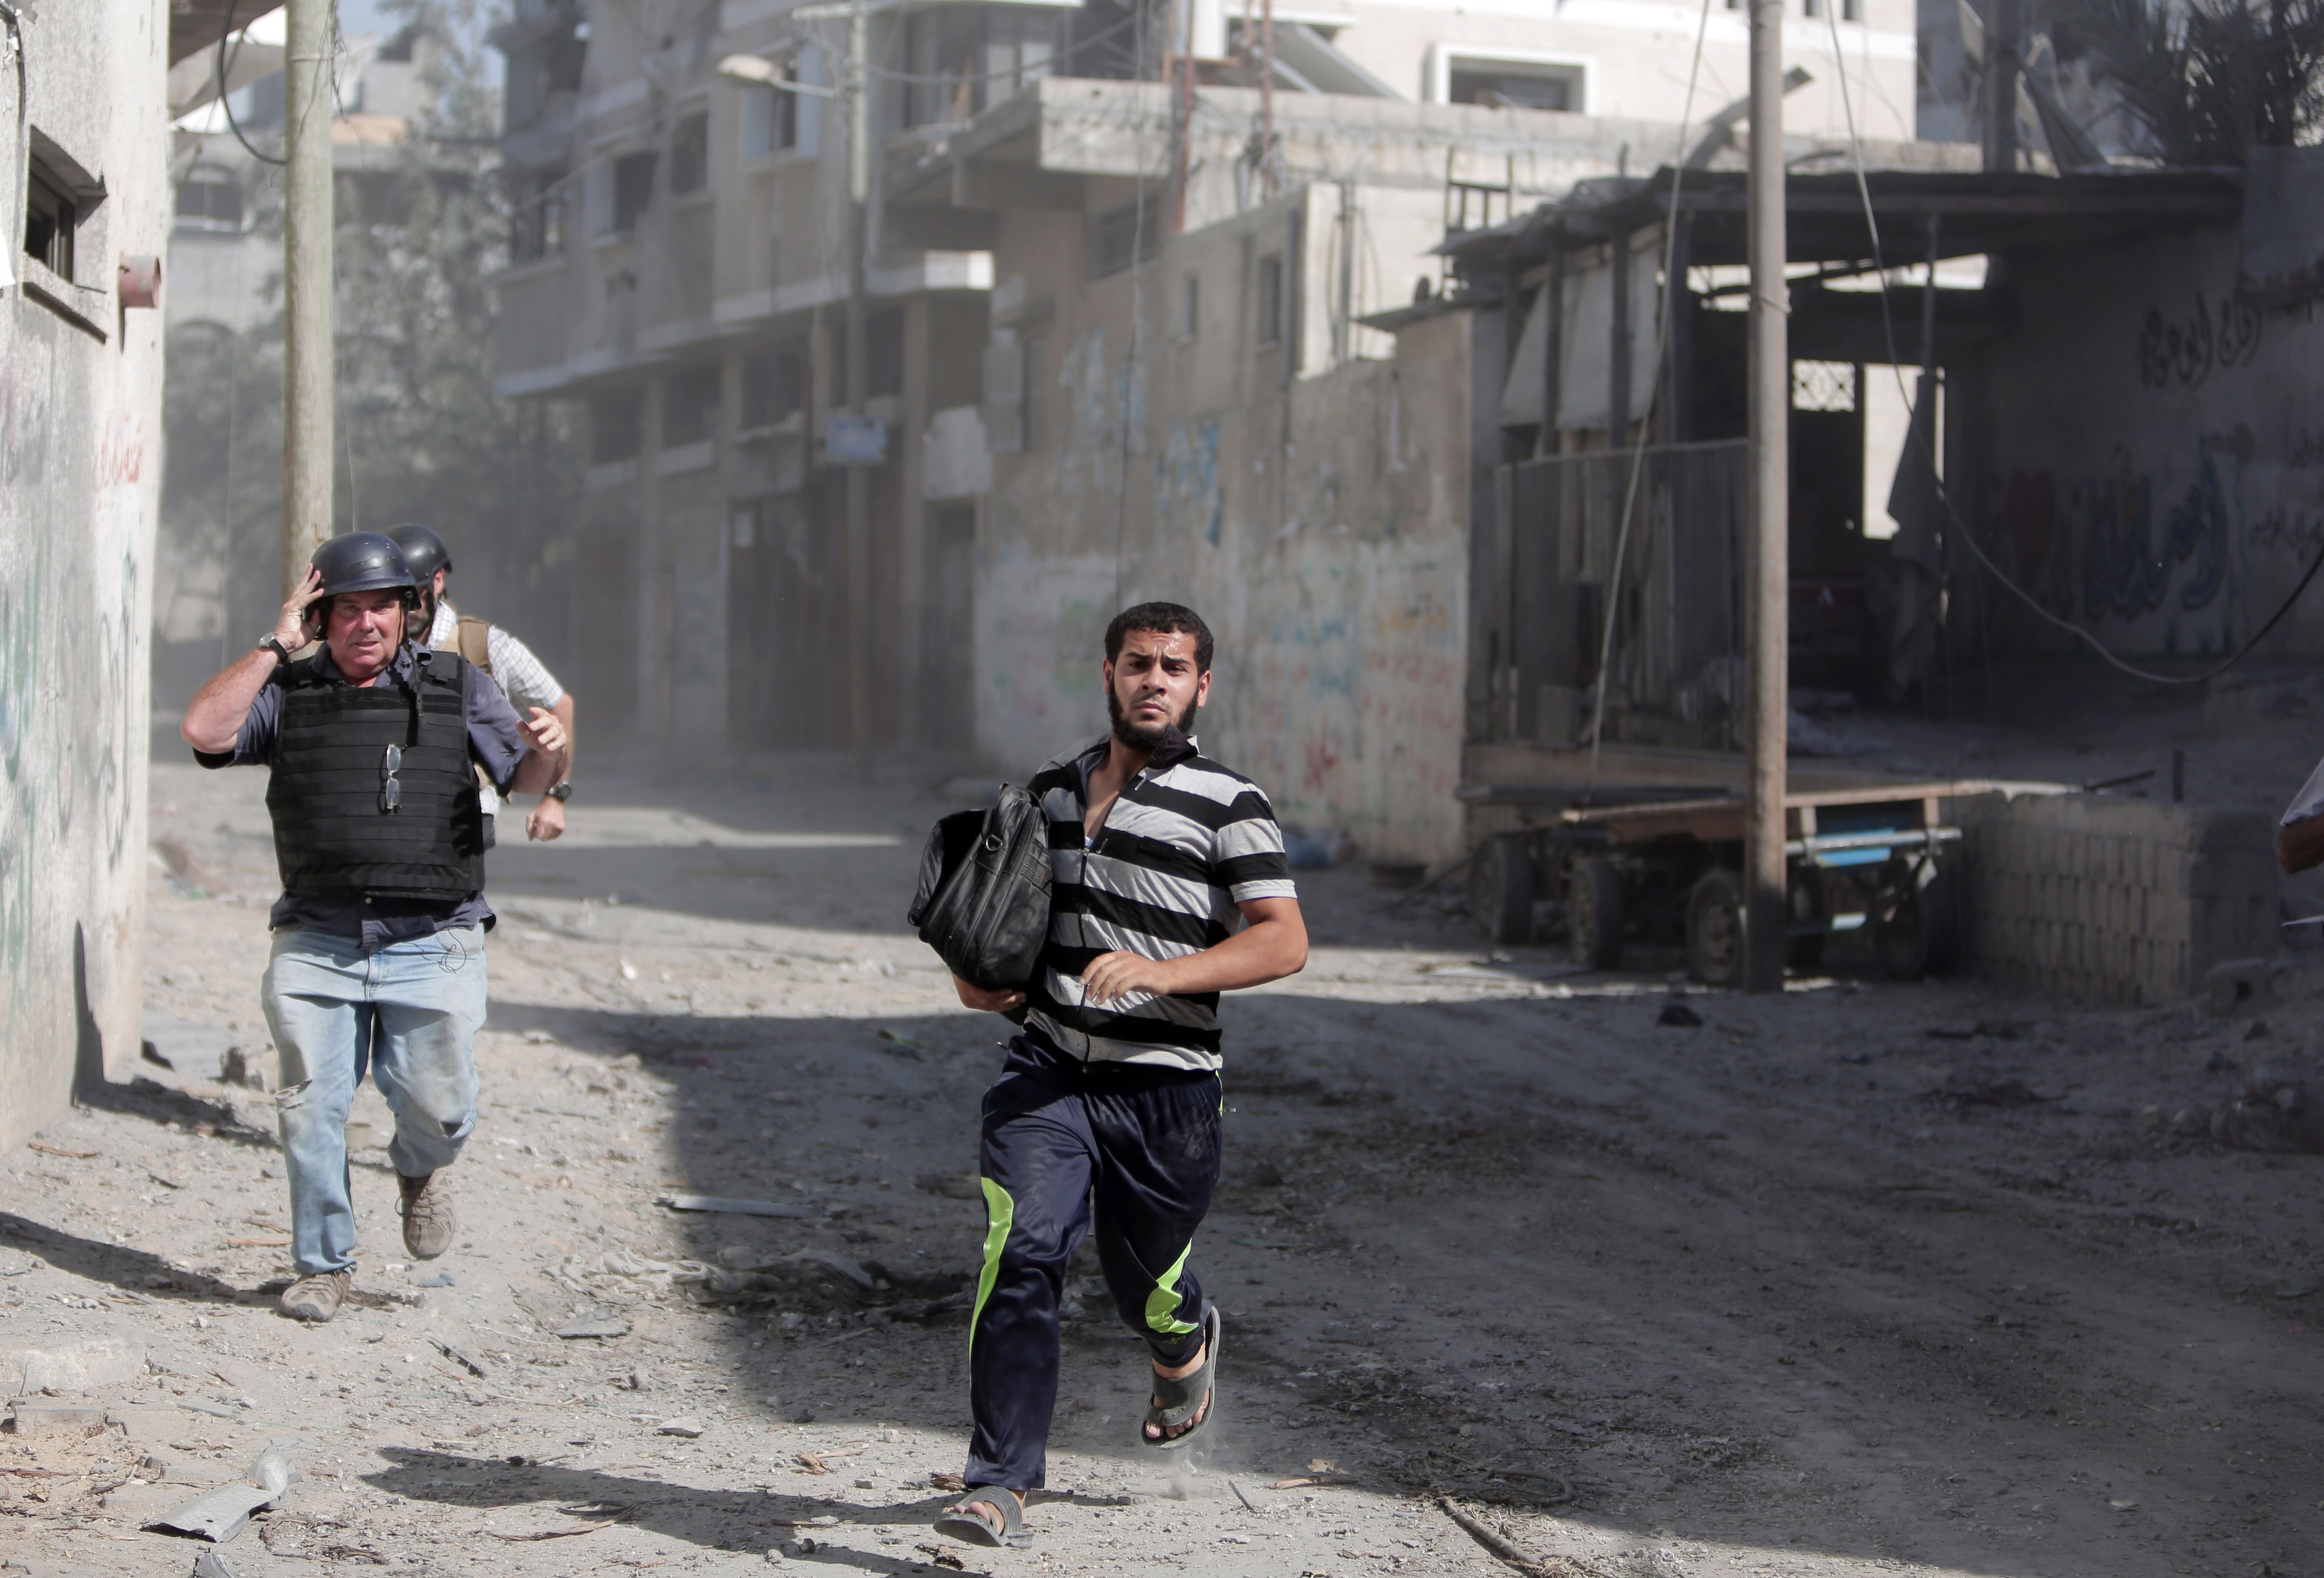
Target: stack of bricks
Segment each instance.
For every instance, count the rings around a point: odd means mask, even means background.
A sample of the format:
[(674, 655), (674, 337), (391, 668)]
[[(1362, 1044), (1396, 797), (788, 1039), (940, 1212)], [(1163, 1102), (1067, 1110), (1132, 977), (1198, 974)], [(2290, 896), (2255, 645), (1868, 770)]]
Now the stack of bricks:
[(2223, 961), (2271, 955), (2277, 950), (2278, 887), (2272, 821), (2259, 813), (2138, 799), (2071, 794), (1974, 797), (1948, 802), (1946, 816), (1965, 833), (1955, 863), (1967, 972), (2089, 1001), (2153, 1005), (2181, 1001), (2203, 990), (2205, 972)]

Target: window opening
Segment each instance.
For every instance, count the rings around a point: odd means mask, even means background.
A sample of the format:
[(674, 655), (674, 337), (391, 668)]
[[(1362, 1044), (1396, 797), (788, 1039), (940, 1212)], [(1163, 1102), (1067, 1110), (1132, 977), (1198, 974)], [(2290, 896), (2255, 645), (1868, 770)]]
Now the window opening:
[(707, 441), (715, 437), (721, 403), (721, 365), (711, 362), (670, 374), (664, 383), (661, 443), (666, 449)]
[(80, 217), (78, 200), (36, 159), (28, 169), (29, 189), (23, 250), (60, 277), (70, 281), (74, 273), (76, 234)]
[(1264, 346), (1279, 343), (1283, 336), (1285, 270), (1283, 256), (1278, 254), (1270, 254), (1259, 260), (1257, 283), (1257, 342)]
[(1450, 63), (1447, 97), (1450, 103), (1528, 110), (1579, 112), (1583, 108), (1583, 68), (1574, 65), (1455, 56)]
[(613, 208), (611, 231), (617, 233), (631, 231), (650, 205), (657, 159), (651, 151), (620, 156), (613, 164)]
[(708, 182), (708, 116), (706, 111), (685, 115), (677, 122), (671, 141), (669, 183), (673, 195), (687, 195), (705, 189)]

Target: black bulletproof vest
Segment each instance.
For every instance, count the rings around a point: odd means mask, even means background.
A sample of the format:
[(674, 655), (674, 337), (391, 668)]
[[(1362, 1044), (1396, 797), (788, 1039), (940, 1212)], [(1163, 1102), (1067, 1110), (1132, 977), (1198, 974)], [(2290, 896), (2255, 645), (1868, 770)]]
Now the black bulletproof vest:
[[(286, 669), (275, 758), (267, 796), (284, 891), (298, 895), (463, 899), (484, 885), (484, 819), (470, 762), (464, 703), (465, 665), (457, 656), (422, 651), (409, 688), (388, 676), (368, 688), (318, 675), (310, 660)], [(401, 746), (399, 810), (381, 810), (385, 747)]]

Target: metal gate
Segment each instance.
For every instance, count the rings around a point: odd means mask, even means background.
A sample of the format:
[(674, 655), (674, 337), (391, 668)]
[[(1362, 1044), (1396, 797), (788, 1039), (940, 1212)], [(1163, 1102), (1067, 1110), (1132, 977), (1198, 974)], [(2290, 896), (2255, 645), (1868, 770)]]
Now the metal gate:
[(1635, 451), (1600, 451), (1516, 462), (1498, 471), (1496, 585), (1479, 588), (1491, 670), (1489, 738), (1558, 746), (1587, 736), (1607, 619), (1614, 620), (1604, 738), (1636, 743), (1732, 748), (1732, 716), (1740, 705), (1745, 444), (1740, 439), (1647, 447), (1618, 586), (1610, 586)]

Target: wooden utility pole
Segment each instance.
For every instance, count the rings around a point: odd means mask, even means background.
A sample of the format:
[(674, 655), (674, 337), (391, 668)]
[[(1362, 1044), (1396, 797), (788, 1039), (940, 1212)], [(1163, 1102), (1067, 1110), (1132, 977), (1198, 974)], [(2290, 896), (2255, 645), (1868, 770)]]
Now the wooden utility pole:
[(334, 111), (332, 0), (289, 0), (286, 9), (285, 93), (286, 146), (284, 258), (285, 336), (285, 434), (283, 515), (283, 577), (286, 598), (302, 585), (312, 552), (334, 532), (334, 234), (331, 129)]
[(1785, 952), (1788, 671), (1788, 423), (1790, 388), (1787, 324), (1785, 175), (1783, 143), (1782, 0), (1750, 0), (1748, 249), (1749, 277), (1748, 392), (1748, 491), (1750, 548), (1747, 582), (1747, 770), (1749, 799), (1745, 872), (1746, 990), (1761, 992), (1781, 991)]
[[(868, 57), (868, 6), (858, 3), (848, 15), (847, 93), (849, 231), (845, 322), (844, 392), (847, 414), (858, 420), (864, 415), (868, 381), (867, 284), (871, 149), (869, 130)], [(849, 673), (851, 730), (857, 780), (867, 787), (873, 780), (872, 561), (869, 516), (870, 468), (857, 462), (844, 469), (845, 525), (849, 569)]]
[(1983, 29), (1980, 66), (1980, 96), (1985, 116), (1982, 130), (1982, 166), (1987, 173), (2012, 173), (2017, 170), (2017, 91), (2022, 21), (2020, 0), (1989, 0), (1987, 23)]

